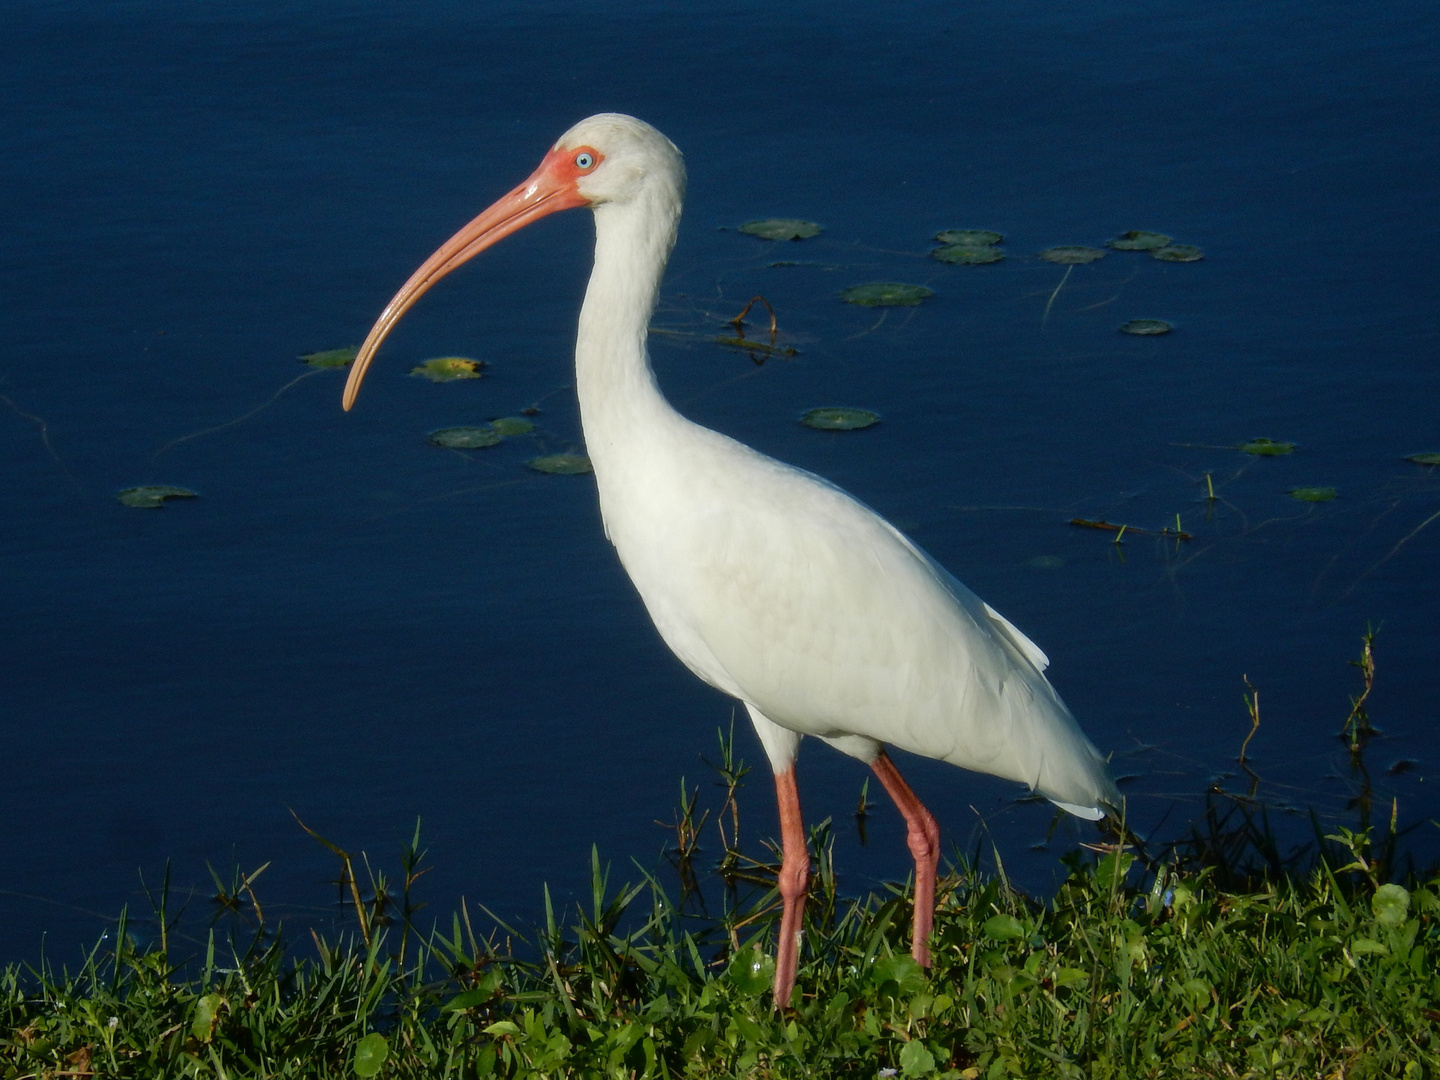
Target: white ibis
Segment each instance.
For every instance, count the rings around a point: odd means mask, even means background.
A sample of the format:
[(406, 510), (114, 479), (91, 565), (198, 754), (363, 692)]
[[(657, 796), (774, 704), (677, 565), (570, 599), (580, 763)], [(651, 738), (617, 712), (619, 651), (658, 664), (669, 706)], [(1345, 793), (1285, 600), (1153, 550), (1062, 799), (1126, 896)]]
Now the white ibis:
[(348, 411), (378, 348), (397, 321), (436, 281), (507, 235), (557, 210), (589, 206), (597, 227), (594, 266), (578, 321), (576, 383), (586, 447), (593, 465), (604, 527), (664, 641), (697, 677), (744, 702), (775, 774), (783, 850), (777, 888), (784, 902), (773, 989), (777, 1007), (792, 1001), (809, 866), (793, 764), (802, 736), (811, 735), (870, 765), (904, 817), (915, 865), (913, 957), (928, 967), (939, 844), (938, 826), (887, 756), (885, 745), (1026, 784), (1072, 814), (1095, 821), (1122, 802), (1106, 764), (1042, 673), (1049, 660), (1023, 634), (881, 517), (825, 480), (768, 457), (678, 414), (659, 390), (647, 353), (647, 331), (681, 211), (685, 174), (681, 154), (659, 131), (629, 115), (601, 114), (578, 123), (558, 140), (531, 176), (447, 240), (406, 282), (373, 325), (349, 373), (342, 403)]

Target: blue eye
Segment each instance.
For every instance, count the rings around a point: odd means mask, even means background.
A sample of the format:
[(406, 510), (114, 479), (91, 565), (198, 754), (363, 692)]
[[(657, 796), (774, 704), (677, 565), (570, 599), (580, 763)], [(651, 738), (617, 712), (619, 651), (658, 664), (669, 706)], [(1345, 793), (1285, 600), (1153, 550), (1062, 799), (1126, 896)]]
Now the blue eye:
[(580, 152), (575, 158), (574, 164), (578, 169), (587, 170), (594, 166), (594, 162), (593, 155), (587, 152)]

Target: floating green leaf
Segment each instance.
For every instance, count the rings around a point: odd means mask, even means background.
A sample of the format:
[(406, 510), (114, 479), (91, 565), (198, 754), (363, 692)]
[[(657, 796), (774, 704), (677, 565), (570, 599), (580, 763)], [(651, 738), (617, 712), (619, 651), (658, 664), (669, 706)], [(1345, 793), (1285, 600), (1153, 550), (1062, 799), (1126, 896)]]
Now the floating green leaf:
[(430, 433), (428, 437), (430, 442), (436, 445), (453, 449), (476, 449), (492, 447), (502, 442), (502, 435), (491, 425), (484, 426), (464, 426), (439, 429)]
[(1173, 244), (1160, 247), (1151, 251), (1152, 257), (1161, 261), (1174, 262), (1191, 262), (1198, 261), (1204, 258), (1203, 250), (1193, 245)]
[(1003, 251), (992, 246), (952, 244), (931, 251), (930, 256), (942, 262), (959, 265), (983, 265), (1001, 261), (1004, 257)]
[(983, 246), (994, 245), (1002, 242), (1004, 238), (1002, 234), (990, 230), (966, 229), (964, 230), (944, 230), (936, 235), (935, 239), (943, 244), (950, 245), (973, 246)]
[(412, 369), (411, 374), (438, 383), (469, 379), (481, 379), (481, 370), (486, 366), (485, 362), (462, 357), (453, 356), (430, 359)]
[(801, 417), (801, 423), (815, 429), (831, 431), (847, 431), (864, 429), (877, 423), (880, 418), (878, 414), (864, 409), (844, 407), (822, 407), (809, 410)]
[(356, 1075), (365, 1078), (373, 1077), (378, 1074), (389, 1055), (388, 1043), (383, 1035), (377, 1032), (365, 1036), (356, 1043), (352, 1068)]
[(490, 426), (498, 435), (507, 437), (526, 434), (534, 430), (534, 424), (529, 420), (523, 417), (503, 417), (492, 421)]
[(1108, 241), (1106, 245), (1113, 249), (1124, 251), (1149, 251), (1164, 247), (1171, 243), (1171, 237), (1159, 233), (1137, 230), (1129, 230)]
[(1156, 319), (1135, 319), (1126, 322), (1119, 327), (1120, 332), (1140, 336), (1150, 336), (1164, 334), (1170, 332), (1173, 328), (1172, 324), (1164, 320)]
[(1406, 460), (1416, 464), (1433, 466), (1434, 465), (1440, 465), (1440, 453), (1434, 452), (1427, 452), (1409, 455)]
[(739, 231), (746, 234), (773, 241), (795, 241), (812, 238), (823, 232), (821, 225), (800, 219), (772, 218), (747, 222), (739, 226)]
[(1105, 251), (1099, 248), (1080, 245), (1063, 245), (1045, 249), (1038, 254), (1041, 259), (1053, 263), (1063, 265), (1074, 265), (1090, 263), (1105, 257)]
[(561, 453), (542, 456), (532, 459), (526, 463), (529, 468), (542, 473), (562, 475), (575, 475), (589, 473), (593, 471), (590, 459), (585, 455)]
[(327, 369), (343, 368), (349, 365), (358, 354), (359, 346), (347, 346), (300, 355), (299, 359), (308, 365), (316, 368)]
[(726, 976), (742, 993), (753, 996), (761, 994), (770, 987), (774, 976), (775, 962), (773, 958), (758, 948), (751, 947), (735, 953), (726, 970)]
[(143, 485), (122, 490), (117, 497), (123, 505), (138, 508), (160, 508), (165, 500), (173, 498), (196, 498), (198, 494), (185, 488), (168, 485)]
[(1336, 489), (1332, 487), (1298, 487), (1289, 490), (1288, 494), (1293, 498), (1299, 501), (1315, 503), (1333, 500), (1336, 496)]
[(1268, 438), (1257, 437), (1244, 444), (1239, 445), (1237, 449), (1255, 456), (1281, 456), (1291, 454), (1296, 447), (1295, 443), (1272, 440)]
[(1372, 911), (1376, 919), (1381, 925), (1389, 927), (1398, 927), (1404, 924), (1408, 915), (1411, 899), (1410, 892), (1398, 884), (1388, 883), (1379, 886), (1371, 901)]
[(929, 297), (933, 295), (933, 291), (923, 286), (889, 282), (877, 282), (850, 287), (840, 292), (839, 297), (847, 303), (870, 307), (899, 306), (916, 306)]

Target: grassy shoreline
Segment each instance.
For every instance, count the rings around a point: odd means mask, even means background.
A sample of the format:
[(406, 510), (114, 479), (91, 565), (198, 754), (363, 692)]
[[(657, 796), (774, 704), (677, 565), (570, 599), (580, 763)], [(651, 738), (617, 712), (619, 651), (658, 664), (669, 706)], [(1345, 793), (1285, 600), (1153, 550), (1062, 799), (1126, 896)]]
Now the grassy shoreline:
[[(712, 919), (686, 914), (653, 878), (615, 890), (595, 856), (591, 903), (566, 915), (551, 910), (531, 936), (501, 926), (479, 937), (467, 912), (420, 933), (404, 887), (404, 907), (384, 890), (355, 891), (356, 930), (328, 941), (313, 933), (304, 957), (262, 928), (246, 943), (211, 932), (204, 956), (172, 957), (162, 938), (146, 949), (137, 946), (124, 920), (75, 973), (6, 969), (0, 976), (0, 1080), (76, 1076), (573, 1076), (1236, 1077), (1431, 1077), (1440, 1075), (1440, 881), (1383, 882), (1367, 833), (1335, 833), (1307, 872), (1222, 888), (1218, 867), (1142, 866), (1125, 850), (1069, 856), (1070, 875), (1049, 903), (1033, 902), (998, 877), (956, 869), (940, 885), (932, 971), (924, 972), (908, 956), (908, 903), (902, 889), (853, 900), (836, 894), (824, 826), (812, 832), (818, 866), (797, 993), (789, 1010), (775, 1011), (769, 998), (774, 895), (762, 893)], [(419, 877), (417, 851), (410, 849), (406, 873)]]

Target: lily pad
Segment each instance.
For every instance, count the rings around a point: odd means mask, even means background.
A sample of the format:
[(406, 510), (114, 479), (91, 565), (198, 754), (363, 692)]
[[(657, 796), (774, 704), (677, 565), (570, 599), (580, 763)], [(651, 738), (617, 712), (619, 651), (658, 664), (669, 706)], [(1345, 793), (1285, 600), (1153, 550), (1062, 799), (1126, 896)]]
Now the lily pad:
[(347, 367), (358, 355), (359, 346), (347, 346), (346, 347), (330, 349), (301, 355), (299, 359), (306, 364), (315, 368), (328, 369), (335, 369)]
[(376, 1032), (367, 1035), (358, 1041), (355, 1046), (352, 1068), (356, 1075), (363, 1078), (373, 1077), (378, 1074), (389, 1055), (388, 1043), (383, 1034)]
[(412, 369), (411, 374), (437, 383), (480, 378), (482, 369), (486, 366), (485, 362), (457, 356), (430, 359)]
[(941, 243), (948, 245), (981, 246), (995, 245), (1003, 241), (1004, 237), (1000, 233), (989, 230), (967, 230), (945, 230), (937, 234), (935, 239)]
[(1151, 250), (1151, 256), (1158, 260), (1170, 262), (1191, 262), (1198, 261), (1204, 258), (1204, 253), (1202, 249), (1193, 245), (1177, 244), (1171, 244)]
[(593, 471), (590, 459), (586, 455), (561, 453), (538, 457), (526, 462), (527, 466), (533, 470), (547, 474), (568, 475), (586, 474)]
[(485, 426), (464, 426), (439, 429), (430, 433), (428, 437), (430, 442), (436, 445), (453, 449), (476, 449), (492, 447), (502, 442), (502, 433), (496, 430), (492, 424)]
[(1128, 251), (1151, 251), (1171, 244), (1171, 238), (1164, 234), (1139, 230), (1129, 230), (1107, 241), (1107, 245), (1115, 250)]
[(850, 287), (840, 292), (839, 296), (844, 302), (866, 307), (915, 306), (934, 294), (933, 291), (923, 286), (889, 282), (877, 282)]
[(1278, 441), (1267, 438), (1257, 437), (1237, 447), (1241, 451), (1256, 456), (1281, 456), (1290, 454), (1295, 450), (1296, 444), (1289, 442)]
[(138, 508), (161, 508), (165, 500), (175, 498), (197, 498), (197, 493), (185, 488), (169, 485), (144, 485), (125, 489), (118, 493), (118, 501), (127, 506)]
[(1298, 487), (1291, 489), (1287, 492), (1291, 497), (1299, 501), (1315, 503), (1333, 500), (1336, 496), (1336, 489), (1332, 487)]
[(844, 407), (822, 407), (809, 410), (802, 416), (801, 423), (815, 429), (831, 431), (846, 431), (863, 429), (878, 423), (880, 418), (878, 414), (864, 409)]
[(534, 424), (529, 420), (523, 417), (503, 417), (492, 421), (489, 426), (499, 435), (507, 437), (526, 434), (534, 430)]
[(1416, 464), (1432, 466), (1435, 465), (1440, 465), (1440, 453), (1430, 452), (1409, 455), (1406, 460)]
[(1134, 319), (1126, 322), (1119, 327), (1120, 332), (1140, 336), (1150, 336), (1164, 334), (1170, 332), (1173, 328), (1172, 324), (1164, 320), (1156, 319)]
[(746, 234), (773, 241), (795, 241), (812, 238), (823, 232), (821, 225), (800, 219), (772, 218), (747, 222), (739, 226), (739, 231)]
[(1053, 263), (1063, 265), (1074, 265), (1090, 263), (1105, 257), (1105, 251), (1099, 248), (1081, 245), (1063, 245), (1045, 249), (1038, 254), (1041, 259)]
[(931, 257), (943, 262), (960, 265), (982, 265), (1001, 261), (1004, 257), (1003, 251), (992, 246), (952, 244), (931, 251)]

